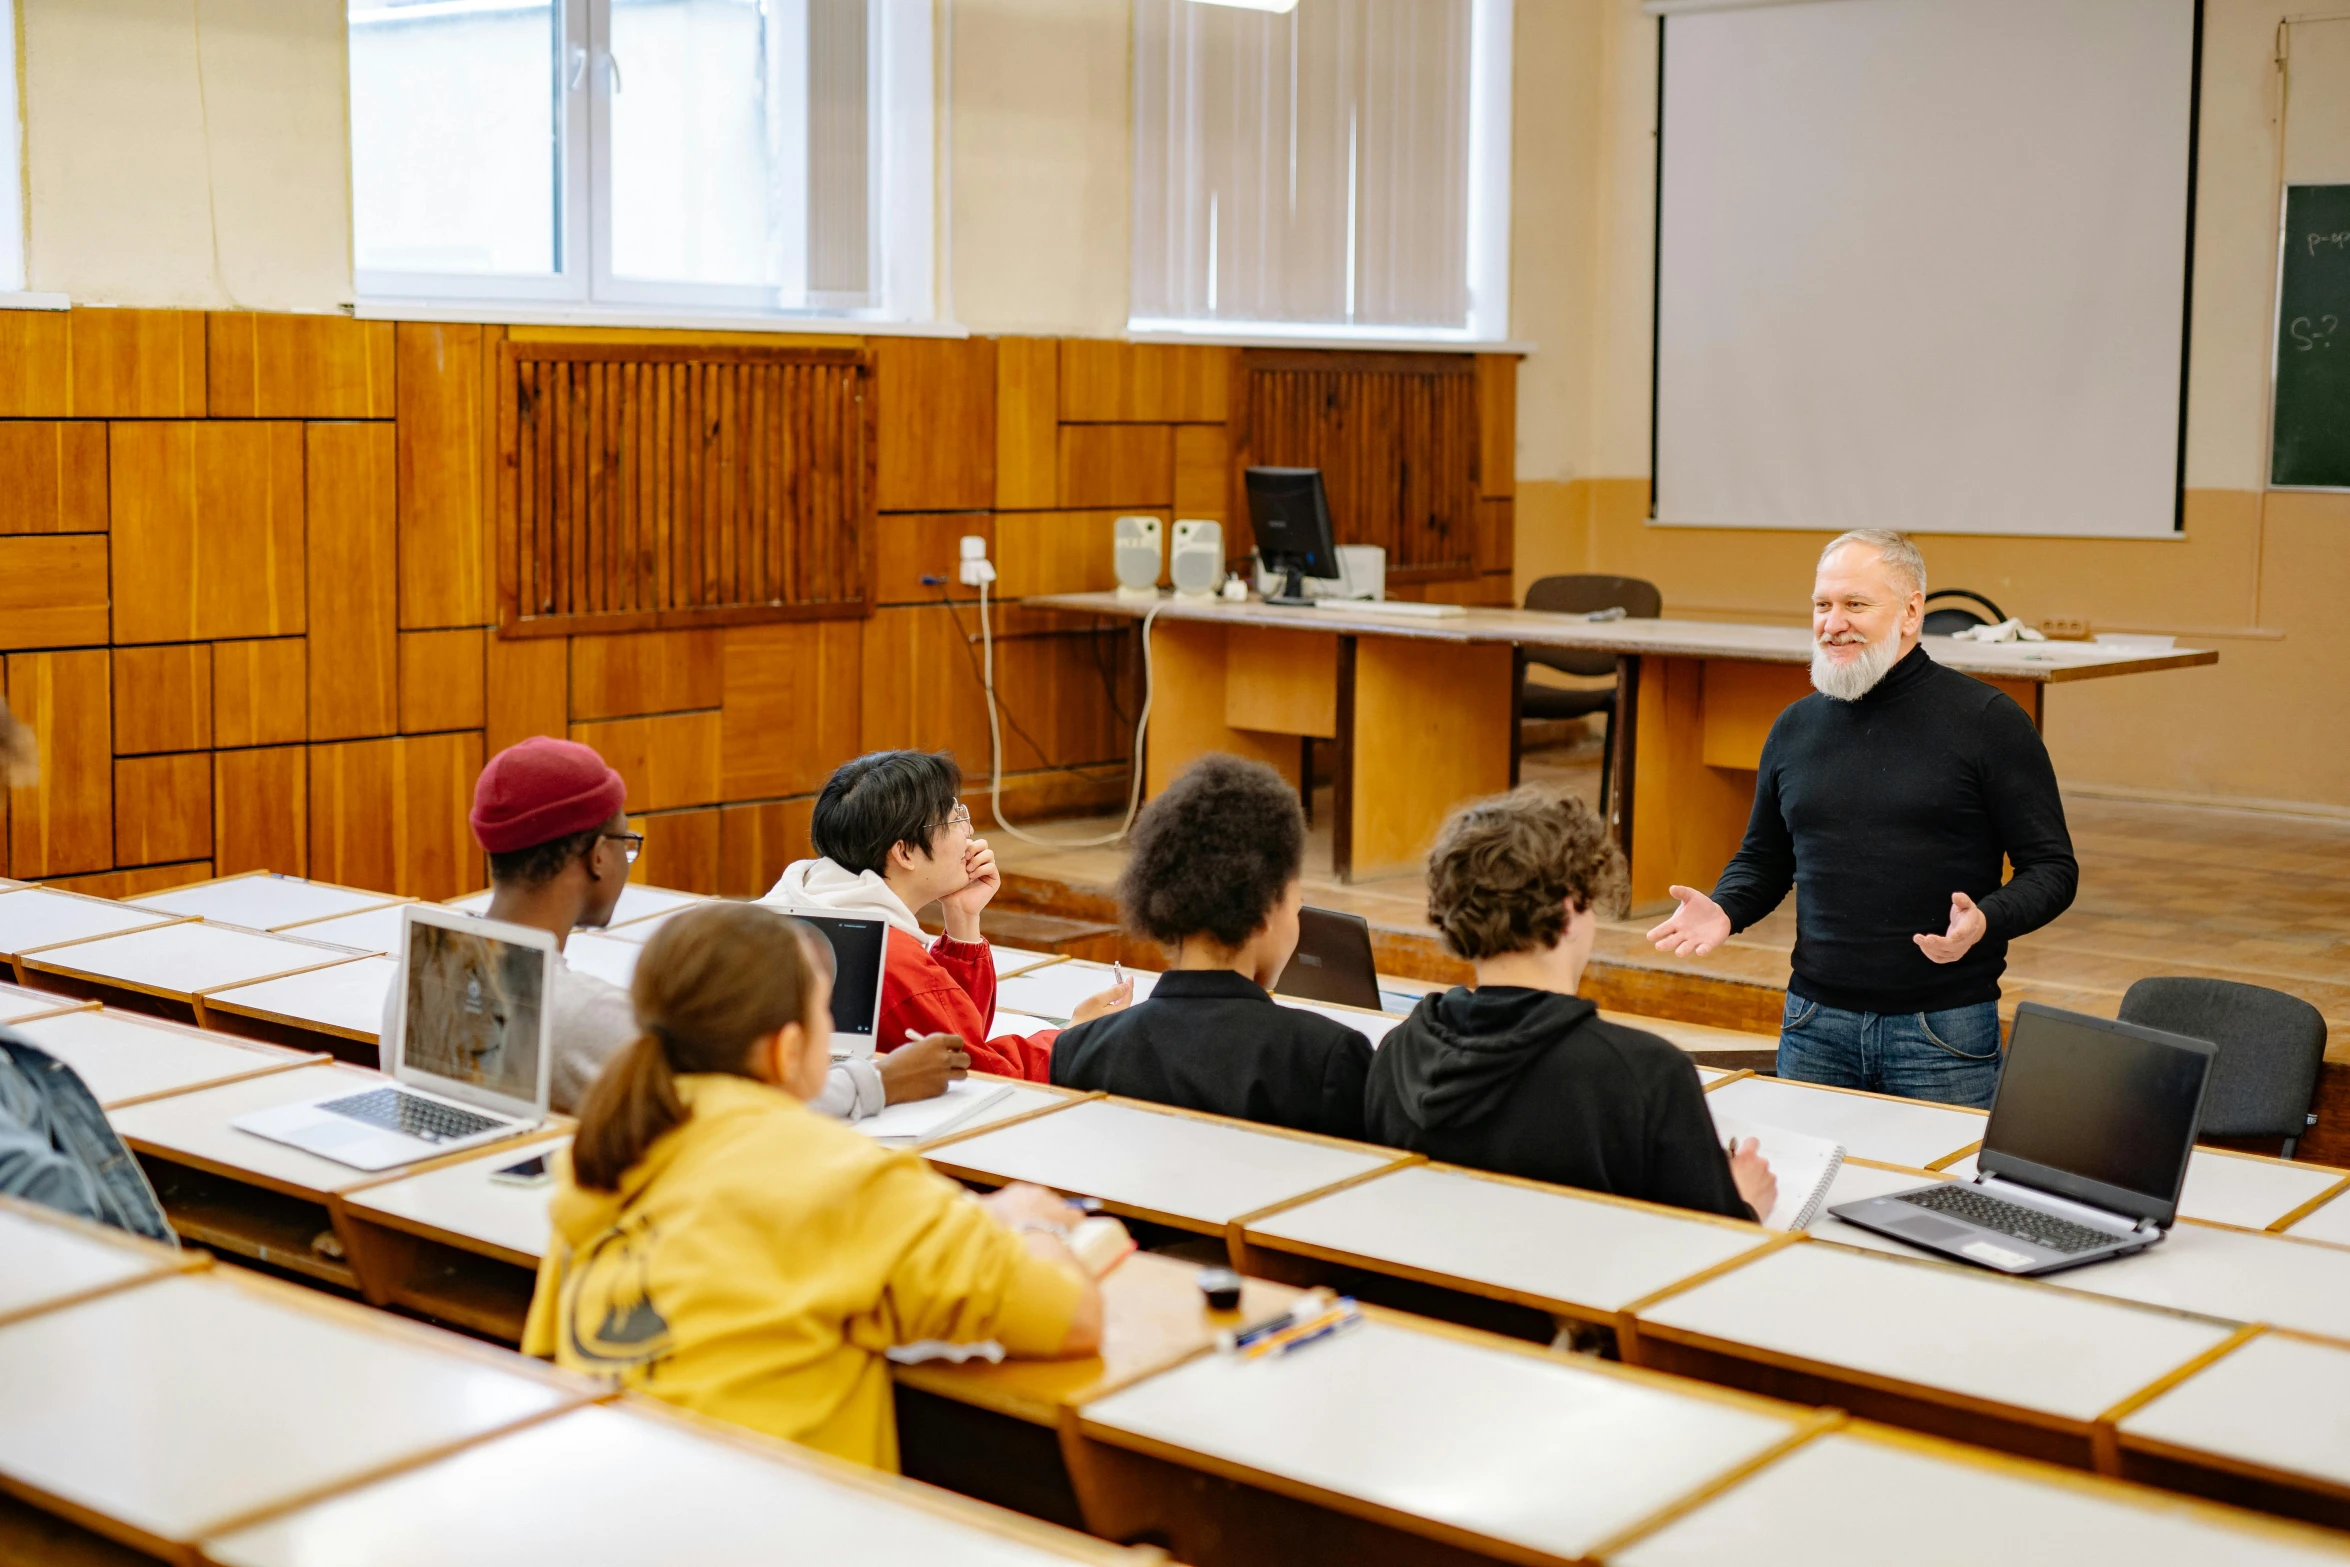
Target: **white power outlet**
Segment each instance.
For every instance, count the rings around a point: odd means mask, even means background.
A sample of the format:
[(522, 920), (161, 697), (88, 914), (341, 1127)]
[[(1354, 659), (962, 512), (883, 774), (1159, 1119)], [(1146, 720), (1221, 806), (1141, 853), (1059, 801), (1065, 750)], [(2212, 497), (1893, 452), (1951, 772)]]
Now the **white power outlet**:
[(977, 586), (993, 583), (996, 579), (995, 569), (987, 557), (987, 542), (983, 536), (965, 535), (959, 541), (959, 560), (958, 577), (962, 585)]

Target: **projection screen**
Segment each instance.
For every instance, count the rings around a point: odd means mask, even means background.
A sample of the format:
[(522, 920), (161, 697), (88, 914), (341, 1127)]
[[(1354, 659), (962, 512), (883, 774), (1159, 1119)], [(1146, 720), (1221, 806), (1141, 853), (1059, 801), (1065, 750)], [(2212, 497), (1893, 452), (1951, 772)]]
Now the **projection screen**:
[(2080, 536), (2161, 536), (2178, 526), (2196, 70), (2197, 0), (1777, 0), (1740, 4), (1661, 0), (1663, 38), (1654, 433), (1655, 518), (1660, 524)]

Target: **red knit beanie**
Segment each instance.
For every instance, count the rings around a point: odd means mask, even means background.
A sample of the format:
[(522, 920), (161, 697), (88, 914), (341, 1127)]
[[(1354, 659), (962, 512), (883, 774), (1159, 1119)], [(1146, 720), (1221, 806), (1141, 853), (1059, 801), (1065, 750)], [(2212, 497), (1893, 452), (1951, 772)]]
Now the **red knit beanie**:
[(522, 850), (601, 826), (622, 808), (626, 793), (624, 780), (589, 746), (561, 739), (533, 736), (492, 757), (477, 783), (469, 822), (483, 850), (496, 855)]

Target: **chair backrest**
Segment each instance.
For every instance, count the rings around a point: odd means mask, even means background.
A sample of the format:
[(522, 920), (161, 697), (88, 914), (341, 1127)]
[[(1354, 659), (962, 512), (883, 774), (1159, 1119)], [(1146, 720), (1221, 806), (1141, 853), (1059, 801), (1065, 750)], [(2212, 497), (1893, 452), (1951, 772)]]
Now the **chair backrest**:
[(2213, 978), (2159, 977), (2138, 980), (2128, 989), (2118, 1013), (2121, 1020), (2205, 1040), (2218, 1046), (2204, 1103), (2200, 1133), (2215, 1136), (2301, 1136), (2314, 1096), (2328, 1032), (2322, 1014), (2308, 1002), (2275, 989)]
[[(1999, 624), (2008, 618), (2004, 611), (1986, 597), (1970, 590), (1942, 589), (1928, 594), (1925, 601), (1928, 606), (1923, 616), (1921, 630), (1926, 635), (1951, 635), (1975, 626)], [(1988, 611), (1987, 615), (1961, 605), (1947, 604), (1934, 608), (1935, 600), (1966, 599)]]
[[(1524, 603), (1526, 610), (1578, 615), (1620, 606), (1630, 618), (1658, 618), (1661, 614), (1661, 590), (1648, 580), (1604, 574), (1572, 574), (1542, 577), (1528, 586)], [(1577, 675), (1597, 676), (1614, 674), (1616, 665), (1615, 655), (1606, 652), (1527, 648), (1528, 660)]]

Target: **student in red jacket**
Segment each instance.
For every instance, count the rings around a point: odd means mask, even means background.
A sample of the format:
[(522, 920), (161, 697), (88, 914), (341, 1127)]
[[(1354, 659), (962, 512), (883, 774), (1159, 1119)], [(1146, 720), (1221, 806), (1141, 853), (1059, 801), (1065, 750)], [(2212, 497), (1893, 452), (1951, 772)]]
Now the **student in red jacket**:
[[(791, 864), (763, 902), (884, 920), (890, 926), (877, 1039), (884, 1053), (911, 1038), (946, 1032), (966, 1041), (972, 1070), (1048, 1082), (1055, 1030), (991, 1038), (996, 982), (993, 959), (981, 929), (980, 913), (1001, 884), (991, 848), (973, 833), (969, 809), (957, 800), (962, 775), (950, 755), (900, 750), (873, 753), (842, 765), (829, 780), (814, 805), (810, 837), (819, 857)], [(1131, 997), (1130, 983), (1091, 996), (1076, 1009), (1075, 1023), (1124, 1007)], [(914, 913), (935, 901), (942, 909), (946, 934), (933, 941), (920, 927)]]

